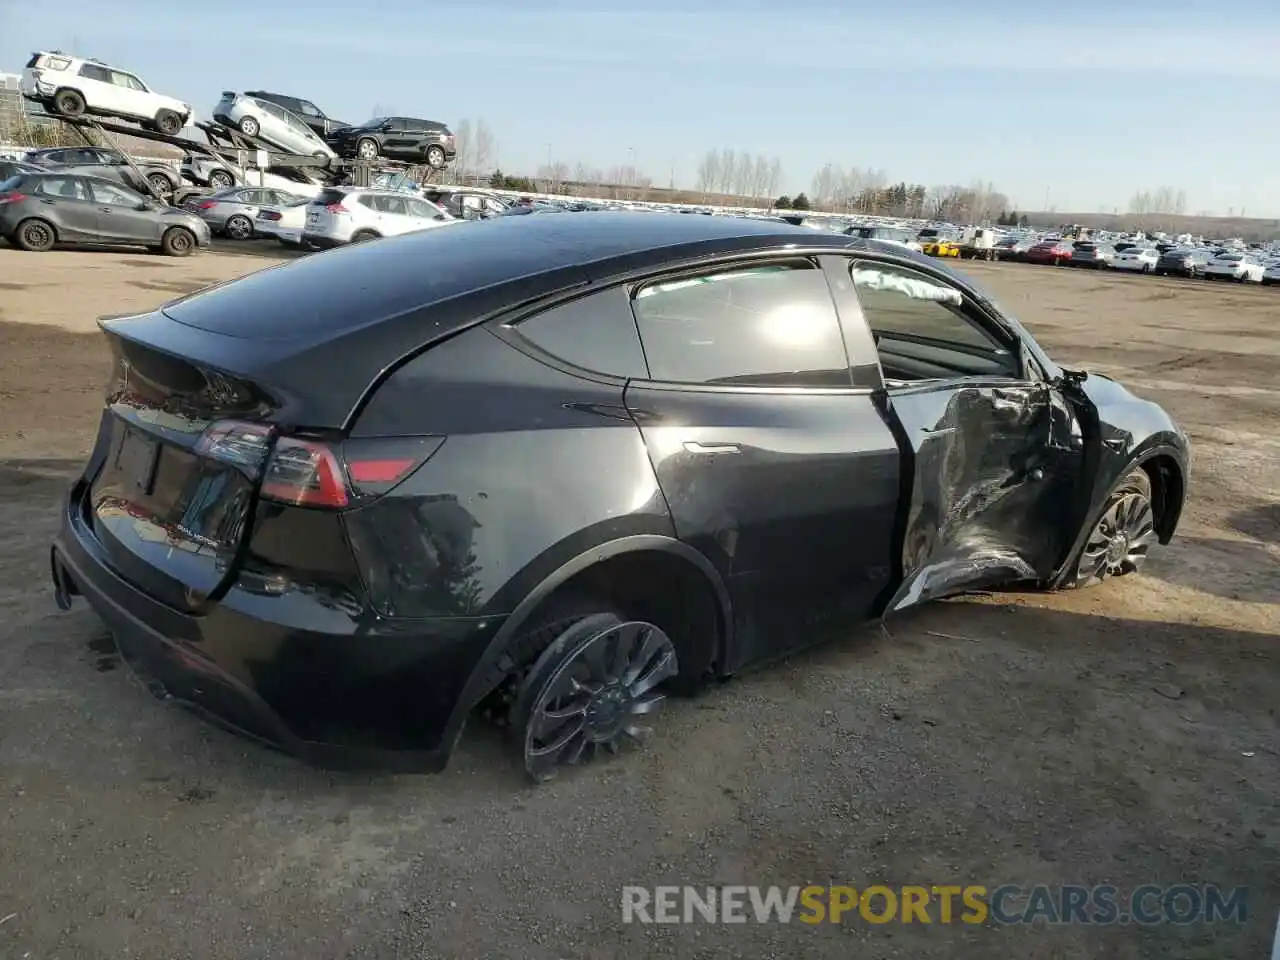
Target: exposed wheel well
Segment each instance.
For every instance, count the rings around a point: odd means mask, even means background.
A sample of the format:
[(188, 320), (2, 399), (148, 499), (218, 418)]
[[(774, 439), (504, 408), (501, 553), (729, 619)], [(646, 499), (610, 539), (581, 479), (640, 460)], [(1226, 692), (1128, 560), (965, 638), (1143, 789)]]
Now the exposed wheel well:
[(699, 682), (713, 669), (725, 631), (718, 596), (704, 573), (691, 563), (673, 554), (658, 550), (639, 550), (618, 555), (591, 566), (571, 578), (554, 591), (553, 596), (563, 591), (605, 599), (626, 616), (651, 622), (662, 628), (674, 642), (681, 664), (681, 673), (687, 683)]
[(1180, 468), (1171, 456), (1160, 454), (1143, 461), (1140, 465), (1148, 475), (1152, 488), (1153, 509), (1155, 514), (1155, 528), (1161, 543), (1168, 543), (1178, 523), (1183, 503), (1185, 481)]
[(713, 673), (726, 631), (717, 592), (705, 573), (693, 563), (665, 550), (641, 549), (608, 557), (578, 572), (554, 588), (517, 626), (482, 686), (482, 713), (500, 714), (527, 669), (561, 630), (560, 624), (602, 608), (611, 609), (628, 619), (646, 620), (660, 627), (673, 640), (680, 663), (680, 673), (671, 686), (680, 693), (693, 692)]

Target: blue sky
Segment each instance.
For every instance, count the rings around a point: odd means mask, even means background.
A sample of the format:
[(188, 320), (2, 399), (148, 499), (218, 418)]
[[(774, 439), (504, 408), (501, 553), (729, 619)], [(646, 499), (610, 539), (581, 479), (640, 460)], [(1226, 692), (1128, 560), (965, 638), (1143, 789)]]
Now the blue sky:
[(960, 3), (919, 0), (897, 6), (862, 0), (703, 0), (699, 3), (479, 0), (464, 4), (383, 0), (365, 5), (323, 0), (295, 4), (221, 0), (212, 6), (153, 0), (59, 0), (54, 14), (47, 5), (0, 0), (0, 70), (19, 71), (32, 50), (57, 48), (97, 57), (138, 72), (151, 86), (189, 101), (205, 116), (224, 89), (266, 89), (310, 98), (330, 115), (354, 122), (383, 111), (442, 119), (483, 118), (494, 131), (503, 169), (530, 173), (551, 154), (567, 163), (606, 168), (634, 160), (656, 182), (692, 186), (699, 159), (711, 147), (779, 155), (787, 193), (808, 188), (814, 172), (828, 161), (884, 170), (891, 178), (935, 184), (988, 179), (1023, 208), (1071, 211), (1124, 208), (1135, 190), (1170, 185), (1187, 191), (1188, 210), (1280, 217), (1280, 137), (1273, 107), (1280, 78), (1280, 2), (1244, 0), (1225, 6), (1185, 0)]

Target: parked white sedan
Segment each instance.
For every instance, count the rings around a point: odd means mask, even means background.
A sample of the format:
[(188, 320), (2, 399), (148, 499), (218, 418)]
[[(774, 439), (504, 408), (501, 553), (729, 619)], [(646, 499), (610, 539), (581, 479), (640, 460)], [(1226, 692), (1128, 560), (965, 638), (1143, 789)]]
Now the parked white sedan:
[(1108, 263), (1112, 269), (1125, 271), (1147, 273), (1153, 272), (1159, 257), (1158, 251), (1154, 248), (1147, 248), (1131, 247), (1116, 253)]
[(1280, 260), (1276, 260), (1265, 266), (1261, 282), (1266, 285), (1280, 284)]
[(1262, 282), (1265, 269), (1261, 261), (1250, 255), (1239, 253), (1223, 253), (1212, 259), (1206, 264), (1204, 275), (1206, 279), (1229, 279), (1241, 282)]

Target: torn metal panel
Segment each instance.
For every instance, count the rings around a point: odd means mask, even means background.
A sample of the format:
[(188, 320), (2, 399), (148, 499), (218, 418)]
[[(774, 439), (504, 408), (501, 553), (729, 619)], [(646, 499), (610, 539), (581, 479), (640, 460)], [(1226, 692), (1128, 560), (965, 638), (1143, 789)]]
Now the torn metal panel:
[(902, 557), (903, 582), (885, 609), (886, 613), (950, 594), (998, 582), (1042, 579), (1050, 574), (1075, 530), (1075, 496), (1082, 446), (1079, 424), (1072, 408), (1049, 384), (957, 385), (953, 383), (898, 391), (891, 397), (891, 407), (903, 426), (913, 461)]

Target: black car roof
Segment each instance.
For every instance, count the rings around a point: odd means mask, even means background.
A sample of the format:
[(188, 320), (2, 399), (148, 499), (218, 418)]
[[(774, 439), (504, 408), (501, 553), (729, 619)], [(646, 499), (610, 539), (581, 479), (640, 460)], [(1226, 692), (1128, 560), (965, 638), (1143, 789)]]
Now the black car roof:
[[(436, 228), (303, 258), (194, 295), (165, 309), (174, 319), (209, 331), (256, 340), (304, 339), (349, 332), (406, 313), (497, 287), (506, 287), (512, 304), (524, 300), (535, 286), (541, 294), (645, 266), (689, 257), (794, 244), (848, 246), (850, 238), (782, 224), (727, 217), (686, 217), (662, 213), (619, 212), (551, 217), (503, 218)], [(286, 322), (280, 313), (294, 314), (298, 322)]]
[[(294, 423), (337, 428), (349, 422), (371, 385), (402, 359), (493, 315), (630, 273), (715, 256), (806, 248), (857, 251), (928, 265), (930, 259), (899, 246), (778, 223), (733, 217), (688, 217), (670, 213), (603, 212), (465, 222), (333, 250), (276, 266), (166, 304), (159, 314), (177, 323), (156, 325), (159, 315), (131, 329), (157, 348), (196, 359), (217, 369), (265, 383), (282, 401), (281, 415)], [(940, 264), (932, 266), (971, 286)], [(116, 328), (117, 335), (133, 336), (129, 329)]]

